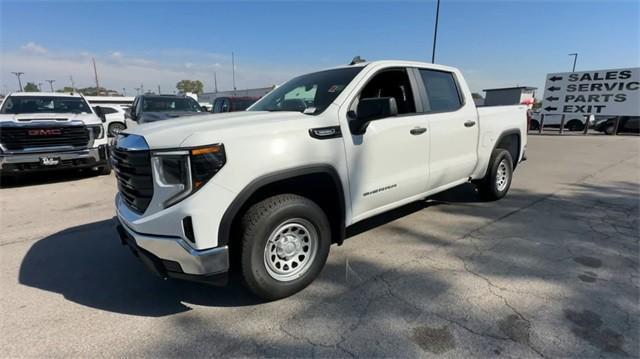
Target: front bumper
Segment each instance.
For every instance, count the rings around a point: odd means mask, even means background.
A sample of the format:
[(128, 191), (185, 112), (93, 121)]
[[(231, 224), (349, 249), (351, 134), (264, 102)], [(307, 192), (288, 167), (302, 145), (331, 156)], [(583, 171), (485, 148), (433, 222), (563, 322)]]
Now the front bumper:
[[(57, 152), (35, 153), (6, 153), (0, 154), (0, 170), (6, 173), (31, 171), (60, 169), (83, 168), (100, 166), (107, 163), (108, 153), (108, 149), (107, 145), (101, 145), (97, 147), (81, 150)], [(55, 165), (44, 165), (40, 162), (42, 157), (55, 158), (59, 159), (59, 163)]]
[(153, 272), (164, 278), (169, 277), (205, 282), (213, 284), (226, 284), (226, 273), (229, 268), (228, 246), (199, 251), (192, 248), (181, 238), (177, 237), (152, 235), (138, 233), (129, 228), (119, 217), (118, 230), (122, 243), (130, 247), (136, 256), (140, 257), (144, 264)]

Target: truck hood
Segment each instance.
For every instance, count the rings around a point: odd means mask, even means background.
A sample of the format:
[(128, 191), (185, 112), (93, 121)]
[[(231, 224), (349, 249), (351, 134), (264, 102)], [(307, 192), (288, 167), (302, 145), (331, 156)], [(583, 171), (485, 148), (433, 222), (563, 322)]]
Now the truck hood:
[(308, 128), (313, 127), (312, 122), (318, 117), (295, 112), (241, 111), (237, 112), (178, 118), (146, 124), (122, 131), (125, 133), (143, 136), (150, 147), (154, 149), (163, 148), (175, 148), (185, 146), (194, 146), (222, 142), (231, 137), (235, 138), (255, 136), (267, 136), (275, 131), (300, 127)]
[(199, 112), (179, 111), (174, 112), (144, 112), (140, 117), (139, 124), (171, 119), (179, 117), (196, 116), (206, 115), (206, 112)]
[(88, 125), (91, 124), (103, 124), (99, 117), (93, 114), (81, 113), (82, 114), (64, 113), (35, 113), (33, 114), (0, 114), (0, 123), (12, 122), (16, 123), (27, 124), (34, 122), (36, 123), (40, 121), (49, 121), (54, 120), (64, 124), (63, 120), (70, 121), (81, 121)]

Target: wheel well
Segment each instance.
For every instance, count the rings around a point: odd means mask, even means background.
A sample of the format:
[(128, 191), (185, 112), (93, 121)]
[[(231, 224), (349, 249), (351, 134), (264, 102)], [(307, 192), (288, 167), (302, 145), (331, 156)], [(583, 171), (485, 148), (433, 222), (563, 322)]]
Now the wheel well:
[(254, 204), (274, 195), (287, 193), (300, 195), (313, 201), (322, 208), (330, 222), (332, 242), (341, 244), (344, 238), (345, 222), (344, 198), (342, 187), (331, 174), (323, 172), (314, 172), (276, 180), (259, 186), (249, 195), (235, 211), (232, 218), (229, 231), (221, 231), (222, 238), (218, 238), (219, 242), (228, 243), (232, 251), (240, 241), (232, 239), (239, 237), (240, 222), (244, 213)]
[(515, 169), (517, 165), (519, 156), (520, 146), (520, 138), (519, 134), (515, 133), (510, 133), (512, 134), (507, 134), (500, 138), (496, 146), (496, 148), (504, 149), (510, 152), (513, 162), (513, 168)]

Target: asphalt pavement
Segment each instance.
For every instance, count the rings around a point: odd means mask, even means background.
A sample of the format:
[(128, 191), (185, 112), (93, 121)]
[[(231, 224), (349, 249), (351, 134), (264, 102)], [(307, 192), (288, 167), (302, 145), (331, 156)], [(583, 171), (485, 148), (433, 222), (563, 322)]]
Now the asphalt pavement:
[(398, 357), (640, 357), (640, 337), (640, 138), (636, 136), (529, 136), (528, 160), (517, 168), (509, 195), (499, 202), (482, 202), (471, 185), (464, 185), (424, 201), (417, 202), (351, 227), (344, 245), (332, 247), (326, 268), (312, 285), (293, 297), (265, 304), (243, 289), (233, 276), (229, 287), (219, 288), (193, 283), (157, 279), (118, 240), (113, 219), (114, 177), (72, 173), (30, 176), (0, 188), (0, 357), (14, 357)]

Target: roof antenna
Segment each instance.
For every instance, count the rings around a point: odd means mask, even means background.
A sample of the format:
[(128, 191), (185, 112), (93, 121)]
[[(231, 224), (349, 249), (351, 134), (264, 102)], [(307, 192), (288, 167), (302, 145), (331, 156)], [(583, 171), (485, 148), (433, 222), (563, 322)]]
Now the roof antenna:
[(366, 62), (366, 60), (361, 58), (360, 56), (355, 56), (352, 60), (350, 64), (348, 65), (354, 65), (360, 63)]

